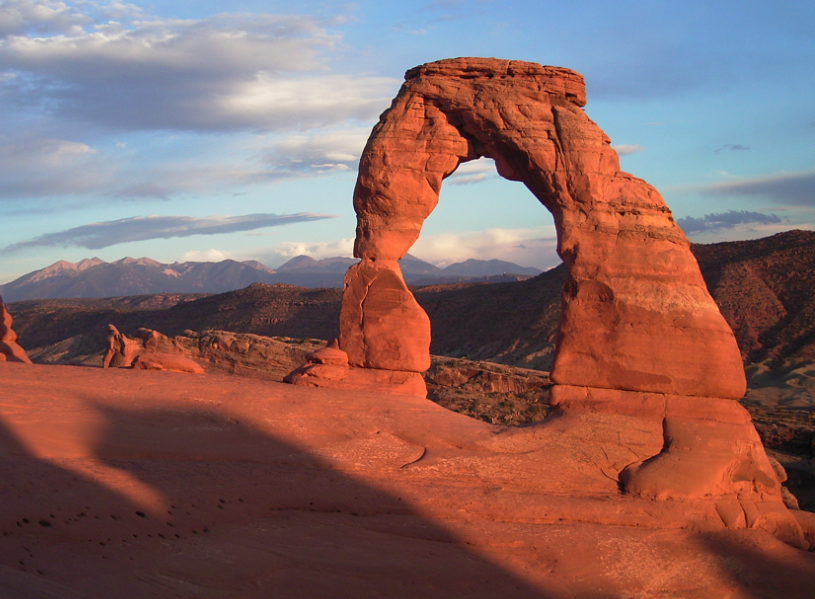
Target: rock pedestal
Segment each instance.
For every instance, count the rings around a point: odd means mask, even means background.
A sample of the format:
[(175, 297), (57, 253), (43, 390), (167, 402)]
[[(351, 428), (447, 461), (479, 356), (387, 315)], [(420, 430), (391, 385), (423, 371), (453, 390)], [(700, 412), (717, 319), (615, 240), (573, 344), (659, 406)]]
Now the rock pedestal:
[(26, 363), (30, 364), (31, 362), (25, 351), (17, 342), (17, 335), (12, 329), (12, 318), (0, 296), (0, 362), (5, 361)]

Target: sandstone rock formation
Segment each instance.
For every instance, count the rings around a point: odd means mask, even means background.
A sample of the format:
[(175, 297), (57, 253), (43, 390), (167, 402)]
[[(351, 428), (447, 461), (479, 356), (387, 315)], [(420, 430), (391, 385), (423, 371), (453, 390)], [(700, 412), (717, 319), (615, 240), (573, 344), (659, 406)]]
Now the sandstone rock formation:
[[(442, 181), (463, 163), (483, 156), (493, 159), (501, 177), (522, 182), (553, 215), (558, 233), (558, 252), (569, 270), (562, 296), (562, 311), (552, 372), (552, 402), (562, 422), (591, 431), (606, 454), (604, 443), (625, 447), (628, 436), (638, 449), (625, 460), (612, 460), (605, 473), (638, 498), (706, 501), (715, 498), (717, 512), (727, 526), (771, 528), (784, 538), (802, 540), (801, 530), (782, 503), (780, 485), (745, 410), (736, 403), (747, 389), (739, 351), (732, 333), (709, 294), (687, 241), (658, 192), (645, 182), (619, 170), (619, 160), (606, 135), (584, 114), (585, 90), (582, 77), (573, 71), (524, 62), (460, 57), (427, 64), (409, 70), (399, 94), (374, 128), (362, 156), (354, 198), (357, 221), (355, 256), (362, 260), (346, 274), (340, 321), (340, 347), (347, 355), (351, 369), (418, 374), (429, 367), (430, 321), (407, 289), (397, 263), (417, 240), (423, 223), (437, 204)], [(632, 419), (636, 431), (621, 430), (620, 414)]]
[(374, 391), (385, 388), (392, 394), (425, 397), (427, 392), (423, 378), (420, 373), (398, 370), (350, 367), (347, 353), (340, 349), (337, 340), (333, 340), (328, 346), (305, 356), (306, 363), (293, 371), (284, 378), (284, 382), (304, 386), (327, 386), (340, 389), (354, 389)]
[(103, 359), (103, 368), (114, 367), (112, 368), (126, 367), (130, 367), (138, 351), (135, 345), (135, 341), (126, 337), (113, 324), (109, 324), (106, 340), (106, 352)]
[(133, 370), (154, 370), (176, 372), (183, 372), (197, 374), (204, 374), (204, 369), (196, 362), (186, 357), (176, 354), (171, 354), (151, 351), (147, 351), (137, 355), (132, 364)]
[[(398, 261), (418, 237), (423, 221), (435, 207), (443, 179), (464, 162), (483, 156), (494, 159), (500, 175), (521, 182), (554, 214), (559, 236), (559, 253), (571, 271), (565, 289), (559, 348), (551, 377), (560, 384), (689, 395), (738, 398), (744, 394), (744, 376), (731, 332), (710, 298), (686, 240), (658, 193), (648, 184), (620, 171), (618, 158), (605, 134), (584, 114), (585, 94), (582, 76), (569, 70), (521, 62), (486, 59), (456, 59), (427, 64), (410, 70), (395, 102), (376, 125), (362, 157), (354, 199), (358, 220), (355, 254), (364, 261), (349, 271), (343, 305), (340, 344), (355, 366), (420, 371), (427, 367), (426, 351), (419, 349), (430, 337), (419, 307), (401, 299), (410, 293), (400, 285)], [(390, 342), (381, 342), (385, 330)]]
[(137, 331), (134, 338), (130, 338), (120, 333), (114, 325), (108, 324), (107, 347), (103, 362), (103, 368), (132, 368), (138, 370), (157, 370), (201, 374), (205, 372), (198, 363), (182, 354), (179, 347), (166, 337), (156, 331), (142, 328)]
[(12, 322), (12, 318), (0, 296), (0, 362), (7, 361), (31, 363), (23, 348), (17, 342), (17, 334), (11, 329)]

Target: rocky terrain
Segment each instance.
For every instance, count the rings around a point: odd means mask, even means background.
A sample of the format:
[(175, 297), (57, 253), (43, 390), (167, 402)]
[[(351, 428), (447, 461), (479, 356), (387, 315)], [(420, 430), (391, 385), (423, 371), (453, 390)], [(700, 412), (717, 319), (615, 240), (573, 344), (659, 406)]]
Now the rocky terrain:
[[(742, 401), (766, 408), (774, 381), (789, 405), (808, 400), (807, 333), (769, 334), (792, 321), (797, 332), (808, 326), (807, 301), (795, 301), (798, 279), (748, 287), (756, 294), (774, 295), (782, 307), (769, 330), (767, 319), (744, 320), (740, 346), (706, 286), (727, 291), (732, 261), (715, 262), (707, 284), (686, 240), (656, 189), (622, 171), (609, 139), (586, 115), (583, 76), (567, 69), (496, 59), (458, 57), (412, 68), (390, 108), (382, 114), (363, 152), (354, 194), (357, 263), (347, 270), (339, 313), (339, 340), (316, 348), (279, 384), (205, 370), (200, 363), (232, 373), (297, 360), (291, 340), (193, 327), (174, 337), (141, 327), (128, 336), (108, 322), (101, 369), (3, 362), (0, 445), (1, 560), (8, 587), (60, 596), (116, 589), (116, 596), (262, 597), (281, 590), (288, 596), (337, 596), (720, 597), (810, 597), (815, 564), (815, 518), (787, 488), (807, 484), (806, 476), (788, 477), (785, 453), (767, 452)], [(431, 319), (407, 287), (397, 262), (414, 242), (437, 199), (442, 182), (459, 164), (483, 156), (494, 158), (500, 176), (523, 183), (555, 216), (561, 254), (568, 268), (561, 292), (557, 345), (550, 372), (430, 356)], [(490, 349), (505, 360), (546, 359), (541, 312), (484, 285), (495, 306), (491, 328), (509, 303), (520, 307), (500, 324), (513, 329)], [(221, 296), (209, 296), (160, 310), (173, 328), (194, 312), (217, 319)], [(255, 284), (225, 312), (243, 327), (253, 322), (251, 303), (269, 289)], [(267, 310), (259, 323), (278, 326), (277, 313), (296, 320), (329, 296)], [(810, 475), (811, 457), (798, 453), (799, 472)], [(743, 359), (747, 358), (755, 397), (748, 397)], [(742, 270), (764, 279), (749, 255)], [(435, 321), (444, 321), (448, 302), (436, 306)], [(45, 345), (38, 359), (47, 359), (55, 344)], [(469, 292), (461, 286), (428, 294)]]
[[(801, 281), (815, 281), (812, 259), (815, 232), (792, 231), (761, 240), (692, 246), (715, 299), (735, 331), (745, 360), (762, 360), (746, 363), (749, 387), (743, 403), (750, 411), (764, 443), (791, 473), (788, 485), (804, 505), (815, 510), (815, 464), (808, 460), (815, 455), (815, 376), (810, 341), (815, 325), (810, 313), (812, 300)], [(566, 270), (561, 266), (534, 278), (513, 283), (430, 286), (414, 290), (416, 298), (432, 319), (434, 363), (426, 378), (431, 398), (452, 409), (495, 424), (522, 424), (541, 420), (548, 412), (545, 387), (502, 390), (480, 385), (489, 372), (509, 366), (548, 371), (559, 314), (560, 291)], [(341, 294), (337, 289), (309, 290), (292, 286), (256, 284), (238, 291), (216, 295), (168, 294), (121, 298), (17, 302), (11, 305), (17, 333), (34, 361), (55, 363), (76, 362), (91, 356), (100, 363), (106, 325), (113, 322), (129, 335), (142, 326), (173, 336), (189, 331), (205, 336), (204, 331), (227, 331), (280, 339), (294, 347), (304, 346), (297, 359), (317, 346), (311, 341), (336, 338)], [(479, 371), (478, 377), (461, 374), (438, 385), (433, 376), (455, 360), (459, 371)], [(744, 288), (734, 284), (739, 280), (723, 273), (752, 272)], [(290, 363), (284, 361), (270, 378), (281, 379)], [(256, 365), (242, 369), (243, 374), (264, 370)], [(775, 306), (772, 310), (754, 309), (763, 305)]]
[(665, 598), (718, 599), (722, 597), (807, 599), (811, 595), (815, 555), (791, 547), (760, 530), (727, 530), (701, 518), (693, 528), (681, 528), (686, 506), (621, 500), (616, 484), (595, 467), (604, 457), (590, 450), (583, 437), (558, 432), (558, 422), (536, 427), (501, 427), (456, 414), (425, 400), (381, 394), (297, 387), (215, 373), (195, 374), (3, 363), (0, 440), (0, 587), (5, 598), (241, 598), (388, 597), (579, 599)]
[[(127, 333), (143, 326), (176, 336), (186, 330), (216, 329), (270, 336), (309, 337), (326, 340), (338, 336), (340, 289), (305, 289), (287, 285), (256, 285), (237, 291), (215, 295), (175, 294), (100, 299), (42, 300), (12, 303), (11, 309), (15, 317), (15, 329), (29, 348), (43, 347), (78, 334), (104, 334), (104, 327), (111, 321)], [(815, 339), (814, 296), (808, 292), (815, 279), (815, 231), (791, 231), (760, 240), (691, 246), (715, 301), (734, 330), (745, 362), (765, 364), (747, 372), (755, 377), (759, 371), (783, 377), (784, 364), (812, 361), (812, 344)], [(524, 281), (489, 284), (462, 283), (414, 288), (416, 299), (430, 317), (433, 331), (431, 350), (434, 354), (549, 370), (560, 311), (561, 289), (567, 273), (563, 265)], [(752, 273), (744, 277), (727, 274), (743, 271)]]

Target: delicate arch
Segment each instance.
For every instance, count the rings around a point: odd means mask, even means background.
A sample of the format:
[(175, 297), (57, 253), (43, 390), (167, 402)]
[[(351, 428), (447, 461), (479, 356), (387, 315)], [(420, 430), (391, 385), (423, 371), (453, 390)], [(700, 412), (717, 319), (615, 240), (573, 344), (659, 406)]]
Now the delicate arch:
[(494, 158), (500, 176), (523, 183), (553, 215), (558, 233), (558, 253), (569, 268), (552, 374), (553, 382), (563, 385), (705, 397), (740, 398), (745, 390), (745, 379), (735, 339), (708, 292), (687, 241), (658, 192), (647, 183), (619, 170), (619, 160), (606, 135), (584, 114), (585, 94), (582, 76), (570, 70), (517, 61), (466, 58), (429, 63), (408, 71), (404, 85), (373, 131), (361, 159), (354, 200), (358, 220), (354, 254), (362, 260), (347, 274), (341, 315), (340, 346), (356, 367), (421, 372), (429, 366), (430, 325), (427, 317), (407, 289), (397, 262), (418, 238), (423, 222), (436, 205), (443, 179), (464, 162), (483, 156)]

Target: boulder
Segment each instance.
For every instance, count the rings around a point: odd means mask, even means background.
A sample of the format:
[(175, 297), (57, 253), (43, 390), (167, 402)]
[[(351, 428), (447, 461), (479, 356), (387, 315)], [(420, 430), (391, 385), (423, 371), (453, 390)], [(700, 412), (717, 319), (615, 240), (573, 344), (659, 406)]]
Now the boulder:
[(106, 339), (106, 350), (103, 360), (103, 368), (126, 368), (131, 367), (135, 358), (142, 349), (141, 345), (137, 340), (129, 338), (122, 334), (113, 324), (109, 324)]
[(144, 328), (137, 329), (134, 339), (124, 335), (113, 325), (109, 323), (106, 344), (107, 348), (103, 361), (103, 367), (126, 368), (132, 368), (136, 370), (158, 370), (201, 374), (205, 371), (198, 363), (185, 355), (187, 353), (181, 345), (158, 332)]
[(177, 354), (171, 354), (149, 351), (137, 355), (132, 364), (132, 368), (136, 370), (151, 370), (192, 373), (197, 374), (203, 374), (204, 370), (198, 363), (193, 360)]
[(369, 391), (386, 391), (392, 394), (425, 397), (428, 392), (423, 378), (419, 373), (402, 370), (393, 370), (377, 368), (362, 368), (350, 366), (348, 354), (340, 349), (337, 340), (333, 340), (328, 346), (306, 355), (306, 363), (288, 374), (283, 380), (293, 385)]

